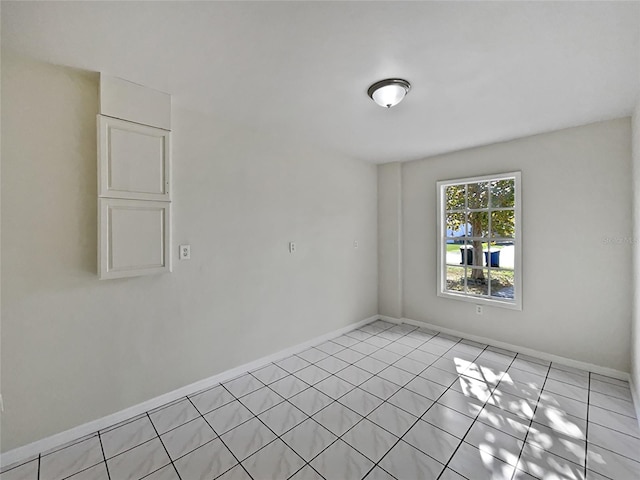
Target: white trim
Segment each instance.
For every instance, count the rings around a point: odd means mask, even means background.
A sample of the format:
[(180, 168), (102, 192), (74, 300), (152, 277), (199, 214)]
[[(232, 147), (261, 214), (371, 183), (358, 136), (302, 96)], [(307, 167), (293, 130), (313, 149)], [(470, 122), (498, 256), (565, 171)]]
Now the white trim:
[[(563, 365), (580, 369), (622, 380), (630, 381), (630, 377), (629, 373), (610, 368), (576, 360), (518, 345), (508, 343), (443, 327), (425, 322), (418, 321), (406, 318), (398, 319), (390, 317), (379, 317), (385, 320), (396, 323), (406, 323), (412, 325), (429, 329), (496, 347), (531, 356)], [(640, 410), (637, 406), (636, 401), (636, 410)]]
[(629, 380), (632, 397), (633, 403), (635, 409), (636, 417), (639, 426), (640, 428), (640, 391), (635, 384), (631, 375), (630, 374)]
[(42, 452), (56, 448), (151, 410), (233, 378), (245, 372), (252, 371), (321, 343), (349, 332), (378, 319), (379, 314), (365, 319), (272, 354), (177, 389), (120, 411), (75, 427), (51, 436), (12, 450), (0, 455), (0, 463), (2, 467), (24, 461)]
[(470, 294), (460, 293), (455, 293), (444, 291), (446, 292), (438, 292), (436, 296), (475, 304), (508, 309), (521, 311), (522, 309), (518, 303), (509, 303), (505, 301), (496, 300), (487, 297), (471, 296)]

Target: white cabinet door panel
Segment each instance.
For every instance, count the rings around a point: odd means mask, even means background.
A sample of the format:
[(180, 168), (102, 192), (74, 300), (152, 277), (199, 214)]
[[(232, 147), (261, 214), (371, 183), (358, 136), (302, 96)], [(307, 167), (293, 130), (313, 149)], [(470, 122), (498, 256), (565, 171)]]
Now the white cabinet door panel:
[(103, 197), (166, 201), (170, 200), (169, 186), (170, 182), (170, 132), (160, 129), (99, 115), (98, 120), (99, 164), (99, 196)]
[(169, 272), (171, 268), (170, 253), (170, 202), (163, 202), (99, 198), (100, 219), (99, 238), (100, 243), (99, 254), (99, 274), (101, 279), (125, 277)]

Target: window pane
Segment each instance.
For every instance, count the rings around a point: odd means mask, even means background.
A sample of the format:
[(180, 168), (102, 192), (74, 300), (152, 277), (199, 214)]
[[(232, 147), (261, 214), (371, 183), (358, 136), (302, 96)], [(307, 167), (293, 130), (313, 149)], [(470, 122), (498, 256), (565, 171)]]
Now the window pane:
[(491, 273), (491, 296), (493, 297), (505, 299), (514, 299), (514, 271), (492, 270)]
[(467, 230), (465, 220), (465, 213), (447, 213), (446, 216), (446, 237), (455, 237), (464, 236)]
[[(466, 247), (464, 242), (459, 242), (456, 240), (451, 239), (447, 239), (446, 248), (446, 263), (449, 265), (463, 265), (463, 256), (465, 255)], [(472, 252), (469, 252), (469, 262), (473, 261), (472, 260)], [(473, 263), (467, 263), (470, 265)]]
[(501, 242), (498, 244), (492, 244), (490, 247), (492, 259), (497, 265), (491, 265), (491, 266), (509, 269), (514, 269), (515, 253), (515, 247), (513, 242)]
[(500, 267), (501, 265), (500, 258), (502, 246), (496, 245), (491, 243), (488, 248), (483, 248), (484, 254), (484, 258), (485, 266), (490, 267)]
[(468, 220), (470, 228), (469, 236), (479, 237), (483, 237), (488, 236), (489, 224), (489, 216), (488, 212), (470, 212), (468, 215)]
[(464, 292), (465, 267), (457, 267), (447, 266), (446, 290), (458, 292)]
[(453, 185), (446, 187), (446, 210), (463, 210), (465, 207), (465, 185)]
[(491, 212), (491, 225), (492, 237), (505, 237), (510, 238), (514, 237), (515, 231), (515, 216), (513, 210), (503, 210)]
[(489, 278), (488, 269), (478, 268), (470, 268), (467, 273), (467, 292), (472, 294), (479, 295), (488, 295), (488, 284)]
[(473, 245), (467, 242), (459, 245), (459, 256), (460, 260), (459, 264), (463, 265), (473, 265), (474, 258), (473, 255)]
[(496, 256), (497, 252), (495, 250), (495, 245), (492, 245), (486, 242), (482, 242), (482, 265), (476, 265), (476, 267), (484, 266), (485, 267), (497, 267), (496, 262)]
[(484, 208), (488, 208), (488, 194), (489, 182), (480, 182), (478, 183), (467, 184), (468, 204), (468, 208), (473, 209)]
[(505, 180), (500, 180), (491, 182), (491, 207), (498, 208), (514, 207), (515, 203), (515, 183), (514, 179), (507, 179)]
[(489, 243), (478, 241), (467, 241), (464, 245), (460, 245), (460, 262), (463, 264), (479, 267), (483, 266), (484, 259), (483, 252), (487, 251)]

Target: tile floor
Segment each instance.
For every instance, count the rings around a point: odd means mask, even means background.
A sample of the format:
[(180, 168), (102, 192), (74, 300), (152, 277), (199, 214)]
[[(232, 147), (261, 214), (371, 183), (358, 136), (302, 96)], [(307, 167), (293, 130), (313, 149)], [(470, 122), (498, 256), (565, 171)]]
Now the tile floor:
[(68, 478), (73, 480), (266, 479), (436, 479), (445, 480), (520, 479), (610, 479), (631, 480), (640, 478), (640, 432), (626, 382), (407, 325), (377, 321), (318, 346), (94, 434), (65, 447), (44, 453), (21, 465), (5, 468), (0, 479), (54, 480)]

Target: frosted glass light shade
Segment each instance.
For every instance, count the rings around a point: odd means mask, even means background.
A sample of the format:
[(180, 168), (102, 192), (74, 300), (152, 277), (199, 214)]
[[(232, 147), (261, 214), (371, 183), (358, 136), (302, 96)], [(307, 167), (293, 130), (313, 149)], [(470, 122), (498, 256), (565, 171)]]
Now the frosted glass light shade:
[(408, 81), (400, 79), (387, 79), (374, 83), (368, 90), (368, 95), (379, 105), (386, 108), (389, 108), (400, 103), (410, 89), (411, 86)]

